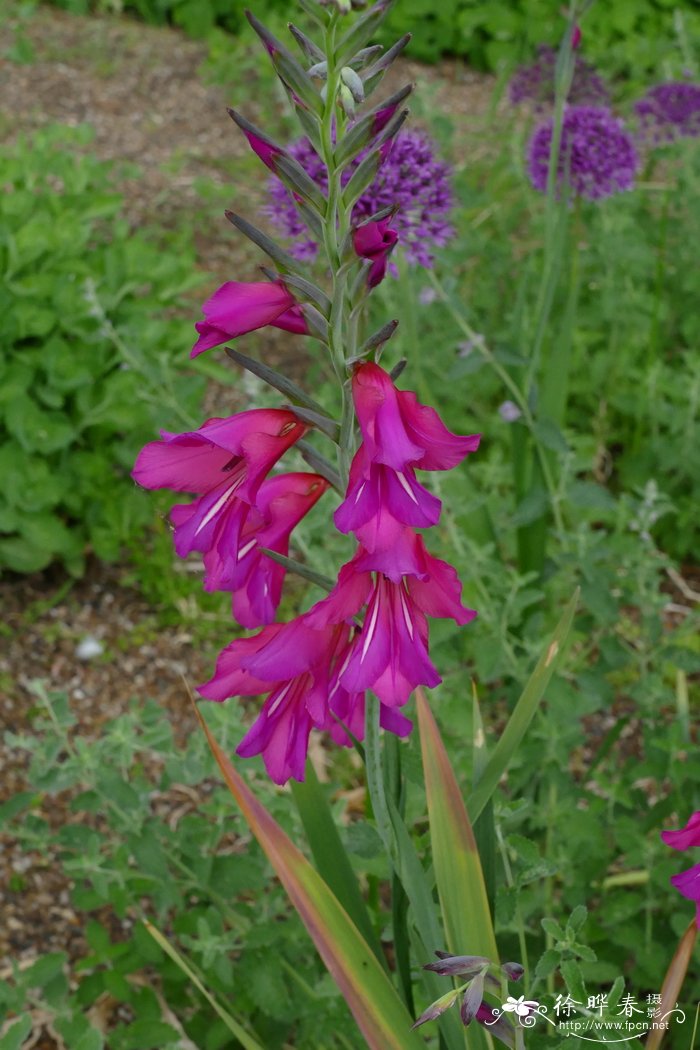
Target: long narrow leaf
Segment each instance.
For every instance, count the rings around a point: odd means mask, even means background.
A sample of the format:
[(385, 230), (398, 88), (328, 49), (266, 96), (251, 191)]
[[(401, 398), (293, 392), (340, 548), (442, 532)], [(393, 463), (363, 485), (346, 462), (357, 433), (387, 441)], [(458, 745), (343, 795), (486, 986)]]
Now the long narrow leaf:
[(235, 1038), (245, 1050), (265, 1050), (264, 1046), (249, 1034), (243, 1026), (226, 1010), (219, 1004), (215, 997), (211, 994), (187, 961), (170, 943), (150, 921), (143, 919), (144, 926), (152, 937), (161, 948), (179, 967), (207, 1000)]
[(436, 722), (424, 692), (419, 687), (416, 691), (417, 708), (435, 876), (445, 924), (448, 947), (453, 954), (482, 955), (497, 962), (498, 953), (480, 859), (469, 817)]
[(573, 620), (579, 594), (578, 588), (566, 607), (549, 644), (540, 658), (513, 711), (504, 731), (497, 741), (477, 786), (468, 800), (468, 810), (472, 820), (476, 821), (494, 792), (527, 730), (553, 674)]
[[(392, 866), (404, 889), (410, 905), (411, 939), (416, 959), (428, 961), (435, 950), (444, 947), (444, 937), (433, 898), (433, 883), (424, 870), (408, 829), (395, 803), (385, 792), (380, 759), (379, 702), (373, 694), (368, 693), (366, 703), (365, 756), (367, 785), (377, 828)], [(456, 1014), (449, 1012), (440, 1017), (441, 1036), (449, 1050), (461, 1050), (465, 1044), (465, 1033)], [(444, 987), (434, 973), (423, 971), (423, 986), (430, 999), (435, 1000), (443, 993)]]
[(305, 783), (292, 782), (292, 793), (303, 824), (317, 870), (348, 914), (382, 965), (387, 966), (380, 942), (373, 927), (355, 875), (333, 820), (328, 803), (311, 764), (307, 763)]
[[(697, 936), (697, 925), (694, 918), (682, 936), (664, 979), (661, 991), (661, 1003), (658, 1009), (660, 1018), (674, 1009), (679, 998), (694, 947)], [(661, 1043), (664, 1035), (664, 1027), (660, 1025), (650, 1031), (645, 1044), (645, 1050), (657, 1050)]]
[(411, 1031), (412, 1020), (385, 972), (369, 947), (324, 881), (258, 800), (222, 751), (198, 711), (198, 716), (218, 765), (251, 830), (258, 840), (306, 927), (324, 963), (338, 986), (371, 1050), (424, 1050), (424, 1042)]

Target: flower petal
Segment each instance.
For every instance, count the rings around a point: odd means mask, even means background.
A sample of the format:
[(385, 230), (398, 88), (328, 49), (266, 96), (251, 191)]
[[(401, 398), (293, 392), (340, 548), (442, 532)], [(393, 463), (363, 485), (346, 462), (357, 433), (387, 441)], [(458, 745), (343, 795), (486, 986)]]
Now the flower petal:
[(680, 829), (661, 831), (660, 835), (663, 841), (669, 846), (678, 850), (686, 850), (693, 847), (700, 847), (700, 811), (697, 811), (691, 815), (684, 827)]

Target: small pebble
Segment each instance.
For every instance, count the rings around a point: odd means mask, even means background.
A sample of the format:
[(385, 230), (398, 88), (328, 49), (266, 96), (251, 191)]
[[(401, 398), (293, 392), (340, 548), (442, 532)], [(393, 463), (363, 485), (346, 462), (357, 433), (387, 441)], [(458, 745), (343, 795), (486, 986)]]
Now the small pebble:
[(81, 660), (87, 661), (95, 658), (104, 652), (104, 645), (95, 637), (91, 635), (86, 635), (79, 643), (76, 648), (76, 656)]

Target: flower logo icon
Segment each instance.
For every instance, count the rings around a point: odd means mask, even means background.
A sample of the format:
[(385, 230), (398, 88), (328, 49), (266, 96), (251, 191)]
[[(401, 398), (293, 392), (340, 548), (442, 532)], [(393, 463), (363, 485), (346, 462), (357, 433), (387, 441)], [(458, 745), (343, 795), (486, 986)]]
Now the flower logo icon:
[(513, 1012), (519, 1017), (526, 1017), (540, 1005), (537, 1001), (526, 1000), (524, 996), (520, 996), (517, 1000), (513, 996), (508, 996), (506, 1001), (502, 1006), (503, 1012)]

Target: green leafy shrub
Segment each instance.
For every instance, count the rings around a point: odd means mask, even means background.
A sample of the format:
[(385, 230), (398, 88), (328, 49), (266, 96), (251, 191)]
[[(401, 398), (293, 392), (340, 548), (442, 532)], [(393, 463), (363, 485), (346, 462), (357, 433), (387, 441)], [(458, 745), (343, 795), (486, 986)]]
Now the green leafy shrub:
[(170, 362), (183, 360), (183, 324), (167, 313), (194, 282), (194, 255), (185, 242), (166, 252), (150, 237), (132, 229), (122, 214), (122, 198), (112, 189), (109, 166), (80, 151), (91, 139), (90, 129), (53, 126), (19, 142), (5, 153), (0, 201), (0, 263), (4, 277), (0, 292), (3, 321), (0, 344), (0, 567), (24, 573), (39, 570), (57, 559), (77, 575), (89, 550), (104, 560), (116, 559), (122, 545), (150, 520), (152, 510), (128, 476), (136, 451), (176, 408), (182, 421), (195, 414), (202, 392), (202, 382), (174, 372)]
[[(512, 64), (528, 56), (538, 43), (557, 43), (564, 29), (560, 0), (455, 0), (398, 0), (382, 30), (384, 42), (410, 31), (413, 36), (407, 52), (422, 61), (433, 62), (448, 54), (464, 57), (475, 69), (496, 70), (501, 63)], [(585, 19), (586, 51), (590, 58), (604, 60), (607, 67), (637, 77), (658, 68), (659, 48), (670, 53), (676, 48), (676, 12), (682, 14), (688, 39), (697, 38), (700, 31), (700, 13), (694, 0), (676, 3), (665, 0), (640, 0), (633, 4), (595, 4)], [(150, 24), (174, 24), (195, 37), (205, 37), (216, 25), (236, 35), (243, 29), (245, 4), (232, 4), (226, 0), (122, 0), (118, 8), (133, 13)], [(103, 0), (52, 0), (59, 6), (82, 15), (94, 10), (112, 10), (114, 5)], [(290, 0), (257, 0), (254, 12), (263, 19), (272, 15), (290, 17)], [(300, 14), (293, 4), (293, 18)]]

